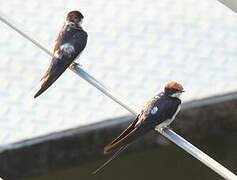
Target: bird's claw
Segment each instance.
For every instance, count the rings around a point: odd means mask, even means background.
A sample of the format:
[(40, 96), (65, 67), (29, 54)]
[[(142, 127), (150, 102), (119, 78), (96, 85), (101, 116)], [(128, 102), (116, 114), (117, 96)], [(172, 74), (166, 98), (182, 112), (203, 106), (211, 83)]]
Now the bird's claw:
[(155, 131), (161, 132), (165, 129), (170, 128), (170, 125), (166, 125), (162, 126), (157, 126), (155, 129)]
[(80, 63), (74, 62), (75, 65), (78, 66), (82, 67), (82, 65)]
[(71, 64), (70, 67), (74, 69), (75, 68), (79, 67), (82, 68), (82, 65), (78, 63), (75, 62)]

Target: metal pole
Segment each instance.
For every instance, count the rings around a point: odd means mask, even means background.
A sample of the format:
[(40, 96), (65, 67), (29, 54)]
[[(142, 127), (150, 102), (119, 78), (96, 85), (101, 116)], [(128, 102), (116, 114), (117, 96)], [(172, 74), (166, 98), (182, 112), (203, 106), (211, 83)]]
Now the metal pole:
[(170, 129), (166, 128), (162, 129), (156, 129), (156, 130), (180, 147), (197, 159), (201, 161), (204, 164), (220, 175), (224, 178), (230, 180), (237, 180), (237, 176), (219, 163), (197, 148), (190, 143), (186, 140), (180, 136)]
[(219, 1), (223, 4), (225, 5), (235, 12), (237, 12), (237, 1), (235, 0), (217, 0)]
[[(157, 130), (164, 136), (168, 138), (168, 139), (182, 148), (187, 152), (199, 160), (210, 168), (221, 176), (226, 179), (235, 180), (237, 180), (237, 176), (227, 169), (210, 157), (191, 144), (180, 136), (171, 130), (172, 129), (165, 128), (164, 130), (162, 129)], [(84, 70), (78, 65), (78, 64), (74, 63), (70, 66), (70, 69), (90, 84), (92, 85), (110, 98), (119, 104), (130, 112), (134, 115), (136, 115), (140, 112), (136, 108), (130, 105), (127, 105), (127, 103), (125, 100), (121, 100), (122, 98), (114, 95), (112, 91), (108, 89), (101, 83)], [(53, 54), (46, 48), (37, 41), (27, 34), (24, 32), (27, 32), (23, 30), (16, 26), (16, 23), (14, 23), (8, 19), (5, 15), (0, 12), (0, 20), (9, 26), (41, 49), (45, 52), (51, 56), (53, 56)]]

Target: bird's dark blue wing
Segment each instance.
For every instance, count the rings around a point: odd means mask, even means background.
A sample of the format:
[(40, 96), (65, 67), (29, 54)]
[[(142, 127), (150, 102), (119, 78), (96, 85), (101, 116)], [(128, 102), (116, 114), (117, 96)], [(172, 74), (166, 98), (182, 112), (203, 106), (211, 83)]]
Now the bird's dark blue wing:
[(174, 115), (180, 103), (181, 103), (179, 99), (175, 98), (176, 99), (172, 99), (161, 93), (153, 98), (146, 104), (141, 112), (129, 127), (123, 132), (113, 141), (109, 144), (104, 147), (104, 153), (111, 153), (135, 140), (149, 131), (155, 128), (155, 126), (170, 118)]
[(72, 25), (68, 24), (70, 25), (64, 25), (56, 40), (56, 43), (54, 49), (54, 55), (57, 56), (56, 53), (64, 53), (59, 49), (62, 49), (62, 46), (66, 44), (69, 44), (73, 46), (75, 50), (71, 56), (70, 60), (71, 59), (74, 60), (84, 49), (87, 43), (88, 34), (80, 27), (76, 27)]
[(84, 49), (87, 43), (87, 39), (88, 37), (87, 33), (84, 30), (80, 29), (82, 30), (78, 30), (77, 33), (74, 34), (71, 39), (71, 44), (74, 46), (75, 50), (75, 54), (74, 58), (76, 58)]
[(114, 152), (116, 150), (120, 147), (121, 147), (129, 143), (137, 138), (144, 133), (149, 130), (147, 128), (141, 129), (144, 120), (148, 118), (147, 117), (149, 111), (152, 107), (155, 102), (159, 99), (162, 94), (158, 94), (160, 95), (154, 97), (149, 101), (145, 104), (141, 112), (136, 118), (129, 126), (129, 127), (122, 132), (117, 138), (110, 143), (104, 147), (104, 152), (105, 154)]
[(51, 62), (49, 67), (41, 80), (41, 86), (40, 88), (34, 96), (35, 98), (41, 94), (52, 85), (69, 66), (84, 49), (87, 43), (87, 34), (81, 27), (77, 28), (68, 26), (70, 25), (65, 25), (60, 33), (59, 33), (54, 50), (54, 56)]

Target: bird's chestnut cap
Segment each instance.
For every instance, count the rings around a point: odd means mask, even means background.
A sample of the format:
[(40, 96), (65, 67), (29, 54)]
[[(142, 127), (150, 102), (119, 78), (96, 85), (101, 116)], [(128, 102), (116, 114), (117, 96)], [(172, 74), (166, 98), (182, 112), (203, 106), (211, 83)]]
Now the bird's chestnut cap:
[(171, 89), (169, 90), (173, 89), (178, 91), (179, 92), (184, 92), (184, 89), (182, 85), (174, 81), (172, 81), (170, 82), (165, 85), (165, 89)]

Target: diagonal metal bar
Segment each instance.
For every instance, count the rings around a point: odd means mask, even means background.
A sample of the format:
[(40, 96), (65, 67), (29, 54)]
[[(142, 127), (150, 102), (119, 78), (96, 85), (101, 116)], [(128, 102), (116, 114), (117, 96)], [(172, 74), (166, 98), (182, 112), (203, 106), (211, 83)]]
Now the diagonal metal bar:
[(183, 149), (194, 157), (199, 160), (204, 164), (220, 175), (224, 178), (230, 180), (237, 180), (237, 176), (229, 170), (216, 161), (206, 154), (190, 143), (182, 137), (173, 131), (167, 128), (163, 128), (165, 129), (155, 129), (159, 132), (164, 136)]
[(78, 75), (83, 79), (93, 86), (99, 90), (107, 96), (113, 100), (133, 114), (136, 115), (138, 111), (136, 107), (131, 105), (123, 98), (119, 96), (114, 94), (111, 90), (107, 88), (92, 76), (88, 73), (81, 67), (75, 63), (73, 63), (70, 67), (70, 69)]
[(237, 13), (237, 1), (235, 0), (217, 0), (228, 7), (232, 10)]
[[(237, 176), (229, 170), (216, 161), (200, 150), (187, 141), (170, 129), (169, 128), (166, 128), (162, 129), (157, 129), (157, 131), (174, 143), (183, 149), (197, 159), (203, 163), (221, 176), (226, 179), (233, 180), (237, 180)], [(128, 104), (126, 100), (116, 95), (110, 90), (88, 73), (79, 65), (75, 63), (73, 63), (70, 67), (70, 69), (86, 81), (92, 85), (103, 93), (126, 109), (134, 115), (136, 116), (139, 112), (135, 106), (132, 106)], [(9, 26), (28, 40), (30, 41), (45, 52), (51, 56), (53, 56), (53, 54), (39, 42), (31, 37), (28, 33), (22, 29), (18, 28), (21, 26), (17, 26), (15, 22), (12, 21), (8, 18), (4, 14), (0, 12), (0, 20)]]

